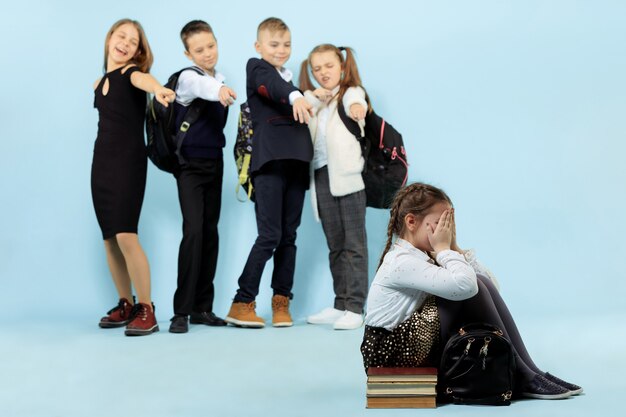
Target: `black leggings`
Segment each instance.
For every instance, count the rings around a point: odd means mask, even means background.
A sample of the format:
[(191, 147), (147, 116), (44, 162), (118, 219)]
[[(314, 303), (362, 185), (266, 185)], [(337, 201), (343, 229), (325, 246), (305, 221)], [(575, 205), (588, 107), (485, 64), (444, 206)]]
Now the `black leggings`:
[(488, 278), (478, 275), (478, 283), (479, 291), (474, 297), (461, 301), (454, 301), (437, 298), (438, 311), (441, 325), (441, 339), (444, 343), (464, 325), (474, 322), (482, 322), (491, 324), (500, 328), (512, 343), (516, 356), (516, 363), (519, 376), (525, 381), (529, 381), (537, 374), (545, 374), (533, 362), (524, 344), (522, 338), (512, 317), (504, 301), (493, 284)]

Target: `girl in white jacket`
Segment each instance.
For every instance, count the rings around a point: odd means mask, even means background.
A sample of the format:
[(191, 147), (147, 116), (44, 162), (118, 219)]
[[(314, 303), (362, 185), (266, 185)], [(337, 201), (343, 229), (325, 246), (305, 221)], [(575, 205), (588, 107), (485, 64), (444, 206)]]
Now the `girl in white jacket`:
[[(368, 105), (351, 48), (338, 47), (328, 44), (323, 44), (314, 48), (302, 65), (300, 75), (300, 87), (305, 93), (305, 97), (313, 106), (314, 115), (308, 123), (314, 145), (314, 156), (311, 165), (313, 172), (311, 176), (311, 199), (316, 218), (321, 221), (329, 249), (329, 261), (335, 295), (334, 306), (308, 317), (307, 322), (314, 324), (334, 324), (334, 329), (356, 329), (363, 325), (362, 314), (368, 286), (368, 262), (365, 223), (366, 199), (362, 174), (364, 163), (359, 142), (347, 129), (338, 114), (337, 106), (343, 106), (347, 115), (363, 125)], [(315, 88), (309, 77), (310, 72), (320, 87)]]

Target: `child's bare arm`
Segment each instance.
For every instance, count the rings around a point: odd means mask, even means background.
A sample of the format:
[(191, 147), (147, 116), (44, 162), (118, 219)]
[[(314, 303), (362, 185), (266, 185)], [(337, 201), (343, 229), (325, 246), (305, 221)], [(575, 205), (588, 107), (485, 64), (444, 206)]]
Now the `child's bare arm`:
[(167, 107), (169, 103), (173, 102), (175, 98), (175, 92), (162, 86), (153, 76), (147, 73), (143, 73), (139, 71), (135, 71), (130, 75), (131, 82), (135, 87), (154, 95), (157, 101)]

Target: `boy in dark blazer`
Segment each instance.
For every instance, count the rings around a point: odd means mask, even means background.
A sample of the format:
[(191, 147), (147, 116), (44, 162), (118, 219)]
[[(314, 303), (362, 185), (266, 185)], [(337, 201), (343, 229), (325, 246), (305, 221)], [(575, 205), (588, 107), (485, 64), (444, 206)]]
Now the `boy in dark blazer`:
[(268, 18), (259, 25), (255, 47), (262, 59), (252, 58), (247, 63), (247, 95), (252, 117), (254, 135), (250, 171), (255, 192), (255, 210), (258, 234), (238, 282), (239, 287), (225, 321), (240, 327), (264, 327), (266, 322), (255, 313), (255, 299), (258, 294), (260, 281), (266, 263), (273, 255), (274, 265), (271, 285), (273, 289), (272, 307), (273, 313), (272, 324), (276, 327), (287, 327), (293, 324), (289, 311), (296, 256), (296, 231), (300, 223), (305, 193), (309, 183), (309, 164), (313, 155), (312, 141), (307, 125), (311, 112), (311, 106), (304, 98), (301, 92), (291, 83), (292, 73), (283, 66), (291, 55), (291, 37), (289, 29), (281, 19)]

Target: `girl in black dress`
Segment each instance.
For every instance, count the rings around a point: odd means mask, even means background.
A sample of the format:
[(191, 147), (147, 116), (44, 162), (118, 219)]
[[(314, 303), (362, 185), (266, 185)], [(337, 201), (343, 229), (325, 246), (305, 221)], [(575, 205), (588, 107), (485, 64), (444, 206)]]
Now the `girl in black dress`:
[[(95, 143), (91, 177), (92, 196), (96, 214), (103, 236), (107, 259), (112, 277), (120, 298), (118, 305), (109, 311), (100, 321), (100, 328), (126, 327), (125, 335), (145, 335), (159, 331), (150, 294), (150, 274), (148, 262), (137, 236), (137, 228), (145, 187), (147, 167), (147, 156), (144, 143), (143, 128), (147, 100), (146, 92), (154, 94), (157, 100), (166, 106), (174, 100), (175, 92), (162, 86), (148, 73), (153, 61), (153, 55), (142, 27), (136, 20), (122, 19), (113, 25), (106, 36), (104, 57), (105, 75), (94, 84), (95, 96), (94, 105), (99, 112), (98, 135)], [(138, 303), (134, 305), (131, 282), (138, 296)]]

